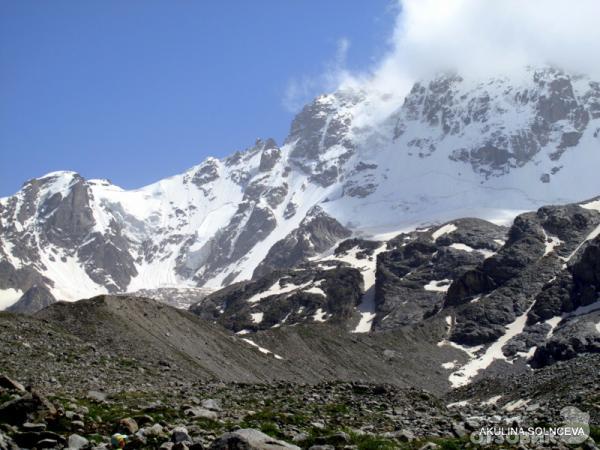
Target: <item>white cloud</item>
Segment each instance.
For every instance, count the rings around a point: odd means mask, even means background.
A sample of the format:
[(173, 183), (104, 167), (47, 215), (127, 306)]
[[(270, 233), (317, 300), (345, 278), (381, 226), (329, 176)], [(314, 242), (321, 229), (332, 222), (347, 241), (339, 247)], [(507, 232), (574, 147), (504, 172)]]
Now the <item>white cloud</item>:
[(528, 66), (538, 67), (555, 66), (570, 72), (587, 74), (600, 81), (600, 0), (396, 0), (398, 7), (390, 13), (398, 15), (389, 44), (391, 50), (369, 70), (363, 73), (349, 73), (345, 67), (345, 59), (350, 45), (347, 39), (340, 39), (337, 53), (322, 75), (294, 80), (289, 84), (284, 103), (291, 110), (296, 110), (316, 95), (348, 87), (360, 87), (384, 93), (393, 93), (396, 98), (405, 95), (416, 80), (431, 76), (440, 71), (455, 71), (466, 77), (502, 76), (520, 72)]
[(600, 79), (600, 27), (598, 21), (600, 17), (600, 0), (399, 0), (400, 11), (392, 38), (393, 49), (374, 69), (369, 76), (354, 76), (358, 80), (366, 81), (382, 90), (406, 90), (413, 80), (429, 76), (437, 71), (453, 70), (468, 76), (481, 76), (509, 74), (528, 66), (556, 66), (568, 71), (584, 73)]

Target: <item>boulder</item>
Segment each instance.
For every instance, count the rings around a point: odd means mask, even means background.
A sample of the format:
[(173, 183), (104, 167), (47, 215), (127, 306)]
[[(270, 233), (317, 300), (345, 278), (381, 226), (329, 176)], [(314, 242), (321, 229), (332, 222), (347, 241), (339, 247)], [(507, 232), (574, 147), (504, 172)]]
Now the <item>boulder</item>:
[(87, 398), (93, 401), (101, 403), (101, 402), (105, 402), (107, 398), (107, 394), (104, 393), (99, 391), (91, 390), (87, 392)]
[(139, 427), (137, 423), (134, 419), (130, 418), (124, 418), (119, 421), (118, 427), (118, 431), (119, 433), (131, 435), (136, 433), (139, 429)]
[(19, 448), (31, 448), (35, 447), (40, 448), (53, 448), (60, 444), (64, 446), (68, 442), (61, 436), (52, 432), (45, 431), (43, 432), (26, 432), (16, 433), (13, 438)]
[(275, 439), (255, 429), (241, 429), (223, 435), (213, 442), (210, 448), (212, 450), (272, 450), (291, 449), (300, 450), (300, 447)]
[(196, 418), (200, 418), (212, 420), (217, 420), (218, 416), (216, 412), (204, 408), (196, 407), (190, 407), (184, 411), (184, 415)]
[(201, 405), (204, 408), (213, 411), (221, 411), (221, 406), (219, 401), (214, 399), (204, 399), (206, 400), (202, 400)]
[(71, 434), (68, 439), (68, 445), (69, 449), (74, 450), (79, 450), (85, 447), (89, 444), (89, 441), (85, 438), (77, 434)]
[(13, 425), (21, 425), (25, 422), (30, 420), (37, 421), (42, 421), (49, 417), (54, 417), (57, 413), (56, 409), (46, 398), (34, 391), (16, 399), (14, 399), (6, 402), (0, 406), (0, 422), (4, 422)]
[(174, 428), (171, 434), (171, 442), (176, 444), (182, 442), (187, 442), (191, 443), (192, 439), (188, 433), (188, 430), (184, 427), (178, 427)]

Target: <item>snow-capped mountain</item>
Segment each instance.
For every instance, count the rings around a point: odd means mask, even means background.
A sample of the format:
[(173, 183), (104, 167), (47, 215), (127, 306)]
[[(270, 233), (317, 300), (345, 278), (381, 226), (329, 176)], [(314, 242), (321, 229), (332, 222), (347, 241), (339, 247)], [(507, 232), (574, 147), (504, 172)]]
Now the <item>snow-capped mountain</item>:
[(282, 267), (289, 267), (324, 252), (351, 235), (379, 235), (413, 228), (417, 225), (470, 216), (500, 221), (512, 218), (519, 211), (596, 196), (600, 190), (597, 173), (600, 162), (600, 84), (583, 76), (570, 75), (554, 69), (528, 70), (519, 75), (478, 81), (448, 74), (415, 84), (406, 98), (365, 89), (347, 89), (319, 97), (297, 115), (282, 146), (270, 139), (257, 141), (253, 147), (223, 159), (210, 158), (186, 172), (136, 190), (124, 190), (105, 180), (86, 180), (74, 172), (55, 172), (26, 182), (17, 194), (0, 200), (0, 308), (8, 308), (28, 293), (38, 303), (55, 299), (74, 300), (105, 292), (124, 292), (173, 287), (219, 288)]

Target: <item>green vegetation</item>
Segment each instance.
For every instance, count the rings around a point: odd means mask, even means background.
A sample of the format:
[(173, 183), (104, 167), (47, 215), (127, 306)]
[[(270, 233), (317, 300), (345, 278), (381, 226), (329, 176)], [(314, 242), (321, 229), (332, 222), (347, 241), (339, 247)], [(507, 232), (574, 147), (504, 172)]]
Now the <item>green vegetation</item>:
[(350, 434), (351, 439), (351, 443), (357, 446), (359, 450), (393, 450), (398, 448), (398, 444), (393, 441), (386, 439), (377, 437), (370, 435), (361, 435), (354, 433)]

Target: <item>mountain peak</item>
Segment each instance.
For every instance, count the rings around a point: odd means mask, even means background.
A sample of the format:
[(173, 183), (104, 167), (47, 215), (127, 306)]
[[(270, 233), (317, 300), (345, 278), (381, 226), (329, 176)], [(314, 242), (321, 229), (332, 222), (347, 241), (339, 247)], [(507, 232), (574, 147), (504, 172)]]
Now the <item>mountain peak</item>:
[(316, 244), (312, 237), (302, 235), (315, 211), (322, 211), (325, 223), (334, 230), (324, 242), (331, 246), (345, 232), (368, 234), (380, 230), (402, 229), (467, 216), (489, 219), (503, 218), (547, 204), (562, 203), (597, 195), (597, 169), (600, 165), (600, 154), (596, 151), (600, 134), (600, 85), (582, 76), (575, 76), (553, 69), (531, 69), (512, 77), (500, 76), (483, 80), (455, 74), (444, 74), (416, 83), (404, 100), (365, 89), (343, 89), (317, 98), (296, 115), (282, 147), (272, 139), (258, 140), (252, 147), (222, 159), (209, 158), (188, 171), (137, 190), (121, 190), (105, 180), (86, 181), (74, 172), (54, 172), (26, 185), (18, 194), (1, 200), (2, 237), (0, 251), (10, 268), (5, 286), (25, 292), (34, 284), (46, 286), (55, 298), (72, 300), (97, 293), (132, 291), (176, 285), (215, 288), (246, 279), (266, 260), (276, 243), (293, 250), (295, 241)]

